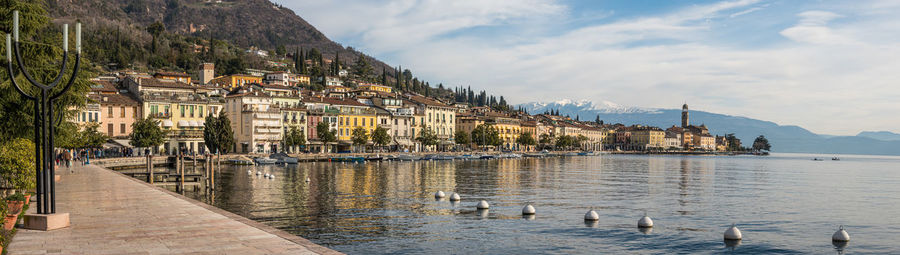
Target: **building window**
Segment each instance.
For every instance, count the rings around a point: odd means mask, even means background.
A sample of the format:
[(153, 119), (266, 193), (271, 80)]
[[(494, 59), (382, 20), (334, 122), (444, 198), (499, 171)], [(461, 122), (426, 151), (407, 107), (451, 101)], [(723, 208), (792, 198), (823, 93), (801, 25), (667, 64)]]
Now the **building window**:
[(199, 106), (199, 117), (204, 117), (204, 115), (203, 106)]
[(109, 137), (113, 136), (113, 130), (114, 132), (113, 127), (114, 127), (113, 124), (108, 124), (107, 127), (108, 127), (107, 132)]
[(121, 107), (120, 108), (120, 117), (124, 118), (125, 116), (125, 107), (123, 106)]
[(185, 106), (181, 105), (182, 106), (179, 106), (181, 113), (181, 117), (185, 117)]
[(126, 126), (123, 122), (121, 125), (120, 123), (120, 133), (124, 134), (125, 132), (126, 134)]
[(110, 105), (110, 107), (108, 107), (108, 117), (112, 118), (113, 116), (113, 109)]
[(354, 117), (353, 120), (353, 126), (358, 126), (358, 119)]

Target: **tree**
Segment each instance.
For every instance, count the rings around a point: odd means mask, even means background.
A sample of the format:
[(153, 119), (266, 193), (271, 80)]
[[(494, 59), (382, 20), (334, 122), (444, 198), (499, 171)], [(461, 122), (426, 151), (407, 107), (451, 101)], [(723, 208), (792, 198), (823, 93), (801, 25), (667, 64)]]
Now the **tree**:
[(233, 130), (232, 131), (230, 120), (227, 116), (224, 111), (220, 112), (218, 117), (214, 117), (213, 115), (208, 115), (205, 120), (204, 127), (204, 138), (205, 146), (209, 149), (210, 153), (227, 153), (233, 147), (234, 143)]
[(276, 52), (276, 56), (280, 57), (284, 56), (287, 52), (285, 45), (281, 44), (280, 44), (276, 47), (275, 54)]
[(762, 135), (760, 135), (760, 136), (756, 138), (752, 146), (753, 150), (758, 151), (770, 151), (771, 147), (767, 139)]
[(559, 137), (556, 139), (556, 144), (555, 144), (557, 148), (565, 149), (569, 149), (576, 142), (574, 137), (568, 135), (564, 135)]
[(471, 133), (471, 138), (474, 143), (479, 146), (501, 146), (502, 142), (499, 136), (499, 131), (491, 125), (487, 124), (482, 124), (484, 125), (479, 125), (474, 128)]
[(376, 144), (380, 146), (385, 146), (389, 144), (391, 140), (391, 138), (389, 134), (387, 129), (379, 126), (374, 130), (371, 136), (372, 141)]
[(589, 139), (585, 136), (580, 134), (579, 135), (575, 137), (575, 145), (584, 146), (584, 143)]
[(461, 145), (465, 145), (471, 143), (470, 139), (470, 135), (469, 133), (464, 131), (465, 130), (457, 130), (455, 133), (454, 137), (455, 143)]
[[(11, 32), (11, 16), (13, 10), (20, 10), (20, 30), (21, 50), (28, 70), (33, 78), (46, 84), (50, 84), (59, 72), (62, 50), (61, 34), (56, 26), (52, 29), (47, 29), (52, 23), (44, 8), (44, 1), (30, 1), (11, 0), (0, 3), (0, 11), (3, 15), (3, 22), (0, 26), (5, 33)], [(6, 68), (0, 68), (0, 116), (0, 141), (11, 141), (17, 138), (33, 139), (34, 111), (34, 102), (23, 98), (13, 87)], [(81, 64), (81, 69), (71, 89), (54, 101), (54, 122), (61, 120), (60, 125), (71, 128), (69, 134), (74, 134), (77, 128), (67, 116), (72, 116), (73, 112), (84, 106), (87, 100), (86, 94), (90, 89), (90, 79), (96, 76), (93, 69), (95, 65), (85, 58)], [(16, 72), (15, 79), (26, 93), (35, 96), (39, 95), (40, 91), (32, 87), (21, 72)], [(66, 74), (59, 84), (65, 85), (69, 81), (70, 70), (65, 70)], [(69, 69), (74, 65), (74, 58), (70, 55), (68, 65)], [(63, 86), (58, 86), (53, 93), (60, 91)], [(6, 65), (5, 58), (0, 65)], [(5, 40), (0, 45), (5, 48)], [(58, 133), (56, 137), (61, 137)]]
[(733, 133), (729, 133), (731, 134), (726, 134), (725, 138), (728, 144), (727, 149), (727, 151), (741, 151), (742, 149), (740, 144), (740, 140), (738, 138), (737, 139)]
[(18, 138), (13, 140), (4, 142), (0, 145), (0, 177), (7, 182), (14, 188), (20, 190), (30, 190), (35, 188), (35, 155), (34, 153), (35, 147), (33, 142), (23, 138)]
[(359, 53), (358, 58), (354, 64), (353, 69), (353, 74), (361, 79), (366, 81), (370, 81), (370, 77), (373, 72), (373, 68), (364, 55), (360, 54)]
[(516, 142), (517, 143), (521, 145), (530, 146), (532, 146), (536, 144), (536, 142), (533, 135), (529, 132), (523, 132), (517, 137)]
[(165, 31), (165, 27), (164, 26), (160, 21), (156, 21), (150, 25), (146, 28), (146, 31), (151, 34), (152, 38), (152, 53), (156, 53), (157, 51), (158, 37)]
[(356, 126), (352, 131), (352, 136), (351, 138), (353, 145), (358, 146), (362, 146), (366, 145), (369, 139), (369, 135), (367, 134), (367, 130), (361, 126)]
[(306, 138), (300, 130), (296, 126), (292, 126), (289, 130), (285, 135), (284, 139), (285, 147), (288, 148), (292, 148), (296, 146), (306, 146)]
[(159, 121), (151, 117), (147, 117), (139, 120), (132, 124), (132, 132), (129, 136), (131, 145), (138, 147), (156, 147), (163, 144), (167, 132), (161, 129)]
[(78, 132), (77, 144), (79, 144), (81, 148), (101, 148), (103, 145), (110, 138), (105, 134), (98, 131), (99, 127), (99, 123), (93, 122), (95, 123), (89, 123), (85, 125), (82, 131)]
[(551, 135), (547, 133), (540, 135), (539, 144), (541, 144), (541, 147), (544, 147), (554, 144), (554, 137)]
[(331, 143), (336, 142), (337, 139), (334, 133), (330, 128), (330, 124), (326, 121), (322, 121), (317, 124), (316, 129), (318, 137), (322, 141), (323, 145), (323, 153), (330, 142)]
[(424, 124), (420, 126), (420, 130), (421, 130), (416, 140), (422, 144), (424, 146), (434, 146), (438, 145), (438, 138), (434, 131), (428, 128), (427, 129)]

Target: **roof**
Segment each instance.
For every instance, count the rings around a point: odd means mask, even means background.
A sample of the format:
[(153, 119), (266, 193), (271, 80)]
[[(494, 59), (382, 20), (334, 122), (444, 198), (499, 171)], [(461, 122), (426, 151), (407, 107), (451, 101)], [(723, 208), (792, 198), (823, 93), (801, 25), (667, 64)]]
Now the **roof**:
[(107, 94), (97, 95), (91, 98), (95, 100), (101, 105), (116, 105), (135, 106), (139, 106), (140, 104), (130, 93), (128, 94)]
[(114, 92), (118, 91), (116, 88), (115, 84), (109, 81), (101, 80), (92, 80), (91, 90), (93, 91), (100, 92)]
[(143, 87), (150, 87), (169, 88), (192, 89), (198, 88), (185, 83), (177, 81), (163, 80), (152, 78), (135, 78), (141, 81), (139, 84)]
[(191, 77), (189, 74), (176, 72), (157, 72), (154, 76), (167, 76), (184, 77)]
[(408, 95), (409, 99), (414, 102), (427, 105), (430, 106), (447, 107), (451, 107), (451, 106), (438, 101), (427, 97), (415, 95)]
[(359, 102), (355, 100), (349, 99), (345, 99), (329, 97), (323, 97), (319, 98), (311, 98), (307, 100), (303, 100), (307, 102), (318, 103), (324, 103), (334, 105), (358, 106), (364, 107), (368, 107), (368, 105)]

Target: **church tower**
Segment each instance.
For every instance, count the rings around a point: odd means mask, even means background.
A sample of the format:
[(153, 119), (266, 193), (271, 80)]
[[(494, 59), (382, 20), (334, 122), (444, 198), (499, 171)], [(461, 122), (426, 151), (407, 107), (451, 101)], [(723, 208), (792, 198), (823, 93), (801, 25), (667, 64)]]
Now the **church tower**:
[(683, 105), (682, 114), (682, 127), (685, 128), (689, 126), (689, 118), (688, 105), (686, 104)]

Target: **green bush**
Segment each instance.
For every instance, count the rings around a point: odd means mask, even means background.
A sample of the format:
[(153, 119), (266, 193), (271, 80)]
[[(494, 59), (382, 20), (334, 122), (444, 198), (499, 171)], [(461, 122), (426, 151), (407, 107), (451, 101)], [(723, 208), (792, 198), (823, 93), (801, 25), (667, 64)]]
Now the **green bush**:
[(12, 195), (6, 197), (5, 200), (10, 201), (25, 201), (25, 196), (21, 193), (16, 193)]
[(31, 190), (35, 188), (35, 165), (34, 144), (30, 141), (26, 139), (18, 138), (0, 145), (0, 178), (8, 182), (14, 189), (21, 190)]

